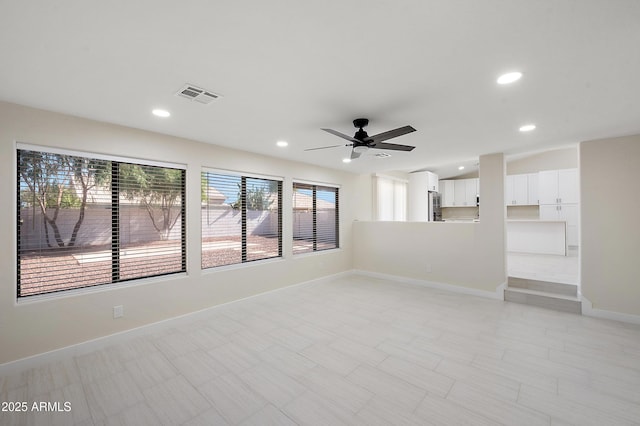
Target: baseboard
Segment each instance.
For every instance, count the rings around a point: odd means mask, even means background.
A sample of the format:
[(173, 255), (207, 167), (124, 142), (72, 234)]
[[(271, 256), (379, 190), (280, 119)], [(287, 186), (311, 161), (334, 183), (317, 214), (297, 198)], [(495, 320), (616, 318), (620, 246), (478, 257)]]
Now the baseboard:
[(400, 282), (423, 286), (435, 289), (470, 295), (497, 300), (504, 300), (504, 290), (507, 284), (506, 281), (498, 286), (494, 292), (475, 289), (467, 287), (443, 283), (405, 277), (362, 270), (352, 270), (353, 274), (358, 275)]
[(636, 324), (640, 325), (640, 315), (637, 315), (622, 313), (594, 308), (592, 302), (587, 299), (583, 294), (582, 297), (582, 315), (593, 317), (611, 320), (629, 323)]
[(186, 322), (196, 320), (200, 317), (205, 317), (217, 309), (242, 301), (296, 287), (315, 285), (332, 281), (353, 275), (351, 270), (338, 273), (286, 286), (209, 307), (204, 309), (169, 318), (123, 331), (67, 346), (5, 363), (0, 365), (0, 376), (13, 374), (53, 362), (61, 361), (68, 358), (85, 354), (102, 349), (108, 346), (124, 342), (132, 338), (166, 327), (169, 323), (173, 326)]

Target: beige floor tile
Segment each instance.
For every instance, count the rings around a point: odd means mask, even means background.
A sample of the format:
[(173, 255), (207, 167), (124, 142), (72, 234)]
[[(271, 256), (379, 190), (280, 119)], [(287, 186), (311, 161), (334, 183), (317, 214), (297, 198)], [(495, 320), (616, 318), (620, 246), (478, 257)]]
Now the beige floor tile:
[(413, 411), (419, 404), (426, 394), (425, 390), (419, 387), (413, 385), (391, 374), (365, 364), (359, 367), (346, 377), (346, 379), (377, 396), (390, 402), (405, 410)]
[(143, 401), (143, 396), (131, 374), (127, 372), (123, 372), (100, 379), (84, 385), (85, 392), (90, 412), (94, 421), (104, 420), (122, 412), (126, 409), (135, 405)]
[(425, 423), (430, 425), (447, 426), (463, 425), (484, 426), (496, 426), (509, 423), (498, 422), (491, 420), (485, 417), (480, 413), (474, 412), (464, 407), (465, 406), (453, 401), (433, 395), (427, 395), (416, 410), (415, 415)]
[(242, 422), (267, 405), (267, 401), (262, 398), (238, 377), (233, 374), (225, 374), (197, 388), (201, 394), (205, 396), (227, 422), (235, 424)]
[(242, 426), (296, 426), (297, 424), (282, 411), (272, 405), (267, 405), (240, 424)]
[(301, 383), (276, 369), (277, 368), (260, 364), (262, 365), (252, 367), (237, 376), (257, 394), (278, 408), (282, 407), (307, 390)]
[(550, 415), (544, 414), (519, 404), (503, 399), (498, 398), (486, 392), (485, 390), (468, 385), (457, 381), (447, 396), (447, 400), (454, 402), (479, 416), (488, 418), (493, 421), (507, 425), (549, 425), (550, 421)]
[(318, 395), (326, 399), (330, 400), (336, 405), (355, 413), (364, 407), (373, 396), (371, 392), (355, 384), (338, 374), (321, 366), (317, 366), (298, 378), (299, 382)]
[(88, 353), (0, 376), (0, 401), (42, 400), (72, 402), (71, 413), (0, 413), (0, 425), (69, 425), (92, 426), (139, 424), (195, 425), (224, 424), (366, 424), (419, 425), (494, 424), (598, 425), (637, 424), (640, 412), (640, 326), (462, 295), (404, 283), (354, 276), (337, 280), (284, 289), (150, 327), (148, 332)]
[(183, 423), (198, 416), (211, 408), (211, 405), (184, 377), (176, 376), (158, 385), (142, 391), (148, 405), (158, 418), (163, 425), (174, 425)]
[(518, 404), (534, 409), (539, 412), (542, 412), (552, 417), (572, 424), (589, 426), (616, 425), (637, 425), (637, 422), (627, 421), (622, 418), (608, 414), (587, 405), (581, 404), (565, 397), (555, 394), (527, 385), (523, 385), (519, 394)]

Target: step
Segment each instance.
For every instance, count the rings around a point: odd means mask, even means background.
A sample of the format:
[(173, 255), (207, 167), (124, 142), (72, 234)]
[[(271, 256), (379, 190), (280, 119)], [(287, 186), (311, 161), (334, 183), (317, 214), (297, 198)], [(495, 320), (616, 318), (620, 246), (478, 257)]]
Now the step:
[(543, 292), (577, 297), (577, 292), (578, 288), (577, 285), (562, 283), (538, 280), (523, 278), (513, 277), (509, 276), (508, 279), (508, 287), (532, 290)]
[(507, 301), (535, 306), (565, 312), (581, 314), (581, 302), (579, 298), (575, 296), (562, 295), (527, 289), (508, 287), (504, 292), (504, 300)]

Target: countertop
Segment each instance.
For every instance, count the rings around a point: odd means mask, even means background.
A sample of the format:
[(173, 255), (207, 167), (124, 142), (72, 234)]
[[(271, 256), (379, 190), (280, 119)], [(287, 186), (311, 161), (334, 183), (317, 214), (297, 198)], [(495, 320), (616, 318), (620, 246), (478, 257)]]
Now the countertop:
[(507, 222), (518, 222), (539, 223), (566, 223), (566, 220), (550, 220), (530, 219), (507, 219)]

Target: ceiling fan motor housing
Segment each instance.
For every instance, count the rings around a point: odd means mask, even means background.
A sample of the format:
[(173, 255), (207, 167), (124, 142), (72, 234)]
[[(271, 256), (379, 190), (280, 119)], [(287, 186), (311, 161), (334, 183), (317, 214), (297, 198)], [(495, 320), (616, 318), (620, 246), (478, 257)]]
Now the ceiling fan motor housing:
[(364, 142), (364, 139), (368, 137), (368, 133), (361, 128), (355, 133), (354, 138), (356, 139)]
[(367, 126), (369, 122), (369, 120), (365, 118), (360, 118), (353, 120), (353, 123), (356, 128), (360, 128), (361, 129)]

